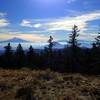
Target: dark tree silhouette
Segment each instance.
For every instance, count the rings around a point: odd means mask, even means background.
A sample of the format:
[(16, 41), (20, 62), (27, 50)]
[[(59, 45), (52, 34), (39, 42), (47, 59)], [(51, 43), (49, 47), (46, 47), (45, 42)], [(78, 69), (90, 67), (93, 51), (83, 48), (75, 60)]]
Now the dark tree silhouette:
[(27, 63), (30, 68), (34, 68), (36, 66), (37, 60), (36, 61), (37, 56), (35, 52), (35, 51), (32, 46), (30, 46), (28, 51), (27, 54)]
[(51, 35), (48, 41), (49, 45), (48, 43), (48, 47), (45, 47), (44, 50), (45, 63), (45, 65), (50, 66), (48, 67), (52, 68), (52, 62), (53, 58), (52, 60), (53, 52), (53, 37)]
[(26, 61), (25, 56), (25, 54), (23, 49), (20, 43), (17, 47), (15, 54), (15, 58), (16, 64), (18, 68), (23, 67), (24, 67), (26, 63), (25, 59)]
[[(96, 41), (94, 50), (95, 49), (96, 49), (95, 52), (96, 53), (98, 57), (96, 58), (100, 59), (100, 32), (99, 32), (97, 37), (95, 39)], [(100, 61), (98, 60), (99, 61), (99, 65), (100, 65)]]
[(78, 35), (79, 36), (78, 32), (81, 31), (77, 28), (79, 27), (75, 25), (74, 26), (72, 29), (72, 34), (70, 34), (69, 38), (70, 36), (69, 45), (70, 43), (70, 47), (74, 48), (78, 46), (77, 39)]
[(3, 59), (4, 63), (4, 66), (9, 68), (13, 67), (13, 53), (12, 48), (9, 42), (8, 45), (4, 47), (5, 49), (5, 51), (3, 57), (4, 61)]
[(51, 35), (48, 41), (49, 44), (48, 47), (49, 52), (52, 52), (53, 42), (53, 37)]
[[(70, 51), (69, 55), (70, 53), (69, 58), (69, 59), (71, 70), (72, 72), (78, 69), (77, 67), (79, 66), (78, 60), (79, 54), (78, 55), (79, 50), (77, 49), (79, 49), (78, 44), (79, 46), (77, 38), (79, 36), (78, 32), (80, 31), (78, 28), (78, 26), (74, 25), (72, 29), (72, 34), (70, 34), (69, 39), (70, 37), (69, 41)], [(75, 66), (76, 66), (76, 67), (75, 68)]]
[(95, 38), (96, 40), (96, 45), (99, 49), (100, 47), (100, 33), (97, 34), (99, 35)]
[(92, 73), (100, 73), (100, 32), (99, 32), (97, 37), (95, 38), (96, 42), (97, 43), (93, 43), (91, 50), (91, 56), (89, 56), (91, 60), (90, 59), (91, 67), (90, 65), (91, 69), (90, 68), (88, 69), (92, 71)]

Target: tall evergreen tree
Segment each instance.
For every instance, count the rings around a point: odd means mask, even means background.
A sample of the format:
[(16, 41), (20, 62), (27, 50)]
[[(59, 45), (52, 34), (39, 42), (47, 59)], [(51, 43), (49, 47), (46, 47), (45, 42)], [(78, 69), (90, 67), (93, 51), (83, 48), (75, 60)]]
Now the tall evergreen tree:
[(91, 50), (90, 48), (91, 53), (90, 57), (91, 61), (90, 60), (91, 66), (93, 63), (93, 65), (99, 61), (99, 55), (100, 57), (99, 53), (100, 55), (97, 45), (96, 47), (96, 43), (93, 43), (92, 46)]
[[(100, 64), (100, 32), (98, 32), (98, 36), (95, 38), (96, 42), (97, 43), (92, 43), (94, 44), (91, 50), (91, 52), (92, 58), (91, 56), (92, 61), (89, 62), (91, 62), (91, 66), (92, 66), (94, 71), (96, 72), (94, 73), (100, 72), (100, 66), (99, 68)], [(95, 69), (94, 67), (95, 65)]]
[(48, 41), (49, 45), (48, 43), (48, 47), (45, 47), (44, 50), (44, 56), (46, 65), (49, 65), (47, 66), (52, 67), (52, 62), (53, 58), (52, 60), (53, 52), (53, 37), (51, 35)]
[(53, 44), (53, 37), (51, 35), (48, 41), (49, 45), (48, 44), (48, 49), (50, 53), (52, 52)]
[[(73, 71), (77, 70), (79, 65), (78, 66), (79, 61), (78, 63), (78, 56), (79, 58), (78, 54), (79, 56), (78, 52), (79, 54), (78, 48), (79, 50), (78, 45), (79, 45), (77, 39), (78, 35), (79, 36), (78, 32), (79, 32), (78, 26), (74, 25), (72, 29), (72, 34), (70, 34), (69, 38), (70, 38), (69, 42), (70, 48), (69, 53), (70, 51), (69, 55), (70, 54), (69, 56), (69, 60), (71, 68), (71, 71), (75, 70)], [(75, 68), (75, 66), (76, 66), (76, 67)]]
[(98, 32), (98, 36), (95, 38), (96, 42), (95, 44), (96, 48), (95, 46), (96, 49), (96, 52), (100, 60), (100, 32)]
[(4, 47), (5, 49), (5, 51), (3, 56), (4, 66), (7, 67), (11, 68), (13, 65), (13, 53), (12, 48), (9, 42), (8, 45)]
[(18, 44), (15, 54), (15, 58), (17, 67), (20, 68), (20, 67), (24, 67), (24, 66), (26, 63), (25, 59), (26, 61), (25, 56), (25, 54), (23, 49), (21, 45), (22, 44)]
[(96, 46), (100, 49), (100, 32), (98, 32), (98, 36), (95, 38), (96, 42)]
[(28, 51), (27, 54), (27, 58), (28, 66), (32, 68), (36, 66), (37, 60), (36, 59), (37, 57), (35, 52), (32, 46), (30, 46)]
[(69, 41), (70, 47), (74, 48), (78, 46), (77, 37), (79, 36), (78, 32), (81, 31), (77, 28), (79, 27), (75, 25), (74, 26), (72, 29), (72, 34), (70, 34), (69, 38), (70, 36), (70, 39)]

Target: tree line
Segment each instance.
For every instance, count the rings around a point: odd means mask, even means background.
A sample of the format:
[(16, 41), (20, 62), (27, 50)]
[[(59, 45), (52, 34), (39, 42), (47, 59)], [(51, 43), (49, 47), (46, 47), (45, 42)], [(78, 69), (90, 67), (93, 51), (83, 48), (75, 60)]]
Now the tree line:
[(69, 37), (70, 38), (69, 41), (68, 45), (67, 45), (62, 49), (53, 49), (53, 38), (51, 35), (50, 38), (48, 41), (49, 45), (42, 50), (41, 50), (40, 54), (39, 52), (38, 54), (32, 46), (30, 46), (27, 52), (24, 51), (20, 43), (19, 45), (18, 45), (15, 51), (13, 51), (11, 46), (9, 42), (8, 45), (4, 47), (5, 49), (4, 53), (1, 55), (0, 56), (0, 67), (7, 69), (19, 69), (23, 67), (29, 68), (32, 69), (45, 69), (49, 68), (55, 71), (64, 72), (73, 72), (71, 73), (77, 72), (91, 74), (99, 74), (100, 72), (100, 33), (97, 34), (99, 35), (95, 38), (96, 42), (92, 44), (92, 48), (83, 48), (79, 47), (79, 44), (77, 38), (79, 35), (79, 31), (78, 26), (74, 25), (72, 29), (72, 32)]

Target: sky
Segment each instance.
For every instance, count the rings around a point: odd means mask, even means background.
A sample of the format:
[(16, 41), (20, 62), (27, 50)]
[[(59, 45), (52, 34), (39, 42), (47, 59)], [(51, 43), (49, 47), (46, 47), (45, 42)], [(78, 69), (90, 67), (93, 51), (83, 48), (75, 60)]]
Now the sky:
[(43, 42), (47, 41), (50, 35), (54, 36), (54, 40), (68, 40), (69, 38), (69, 34), (71, 33), (73, 25), (77, 25), (80, 31), (79, 34), (80, 34), (78, 38), (79, 40), (92, 41), (98, 34), (99, 31), (100, 33), (100, 0), (0, 0), (0, 40), (6, 40), (11, 38), (16, 37), (24, 39), (31, 41), (38, 41)]

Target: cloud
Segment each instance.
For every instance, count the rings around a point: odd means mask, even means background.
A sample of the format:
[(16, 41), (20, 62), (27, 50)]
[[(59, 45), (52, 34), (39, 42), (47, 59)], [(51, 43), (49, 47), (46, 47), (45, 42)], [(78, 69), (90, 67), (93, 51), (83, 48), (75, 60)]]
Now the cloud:
[(28, 20), (24, 20), (26, 19), (22, 20), (22, 21), (20, 25), (24, 27), (34, 28), (38, 28), (42, 26), (41, 25), (40, 23), (32, 24), (34, 23)]
[(0, 12), (0, 17), (4, 17), (8, 14), (5, 13)]
[(39, 42), (43, 42), (48, 40), (48, 38), (46, 36), (38, 34), (19, 34), (19, 36), (18, 37), (28, 40), (35, 42), (38, 41)]
[[(37, 33), (31, 34), (27, 34), (29, 33), (25, 34), (21, 32), (11, 32), (9, 33), (4, 33), (2, 34), (1, 32), (0, 37), (0, 41), (6, 40), (11, 38), (18, 37), (16, 38), (21, 38), (29, 41), (36, 42), (47, 42), (47, 41), (49, 37), (45, 36), (47, 35), (41, 34), (35, 34)], [(98, 34), (86, 33), (81, 33), (77, 39), (79, 40), (90, 41), (94, 41), (95, 39), (96, 36), (97, 38)], [(69, 40), (69, 35), (67, 35), (66, 38), (66, 40)], [(60, 39), (55, 39), (58, 40)]]
[(4, 17), (8, 14), (0, 12), (0, 27), (5, 27), (9, 25), (10, 24), (9, 21)]
[[(25, 24), (29, 24), (27, 25), (22, 25), (26, 27), (37, 28), (38, 30), (34, 30), (33, 34), (36, 31), (36, 33), (43, 33), (41, 34), (49, 33), (49, 34), (54, 32), (55, 33), (55, 37), (57, 37), (57, 32), (59, 36), (60, 34), (61, 36), (62, 32), (70, 33), (72, 30), (72, 28), (74, 24), (78, 26), (80, 30), (80, 34), (79, 39), (89, 40), (93, 40), (97, 35), (96, 33), (94, 36), (94, 32), (97, 32), (97, 25), (92, 26), (94, 25), (92, 24), (90, 25), (89, 23), (93, 21), (98, 20), (100, 19), (100, 10), (98, 11), (96, 11), (88, 13), (82, 14), (80, 13), (76, 16), (68, 17), (64, 17), (53, 19), (37, 19), (24, 21), (24, 24), (27, 23)], [(92, 29), (92, 33), (91, 31)], [(67, 35), (68, 37), (68, 34)]]
[(20, 25), (24, 27), (32, 27), (31, 22), (27, 20), (24, 19), (24, 21), (23, 19)]
[(16, 37), (28, 40), (28, 41), (39, 42), (43, 42), (48, 40), (48, 37), (44, 36), (46, 35), (40, 34), (34, 34), (36, 33), (32, 34), (27, 34), (29, 33), (26, 34), (22, 32), (11, 32), (7, 33), (0, 33), (0, 40), (3, 41), (1, 40), (6, 40), (11, 38)]
[(42, 26), (41, 24), (34, 24), (33, 26), (34, 28), (38, 28)]
[(69, 4), (76, 1), (77, 0), (67, 0), (68, 5)]
[[(56, 19), (50, 19), (46, 20), (48, 19), (43, 20), (45, 19), (38, 20), (37, 18), (37, 22), (35, 19), (33, 23), (33, 21), (26, 20), (22, 20), (21, 25), (21, 26), (25, 27), (38, 28), (38, 29), (42, 28), (41, 32), (42, 31), (44, 31), (42, 30), (50, 32), (53, 31), (59, 31), (63, 30), (67, 31), (71, 31), (74, 24), (75, 24), (79, 27), (80, 31), (81, 29), (82, 31), (87, 29), (88, 25), (88, 23), (95, 20), (100, 19), (100, 11), (96, 11), (91, 13), (85, 14), (79, 14), (78, 16), (70, 17), (64, 17)], [(35, 25), (34, 23), (35, 21)]]
[(7, 22), (9, 21), (3, 18), (1, 18), (0, 21), (0, 27), (5, 27), (9, 25), (11, 23)]
[(55, 21), (51, 22), (45, 24), (46, 29), (50, 31), (54, 31), (61, 30), (71, 31), (74, 24), (75, 24), (80, 27), (78, 28), (81, 30), (85, 30), (87, 28), (88, 24), (88, 22), (94, 21), (95, 20), (100, 19), (100, 11), (96, 11), (96, 12), (86, 14), (74, 17), (69, 17), (61, 18)]
[(90, 41), (95, 41), (95, 38), (99, 35), (95, 33), (96, 34), (88, 33), (81, 33), (77, 39), (79, 40)]

